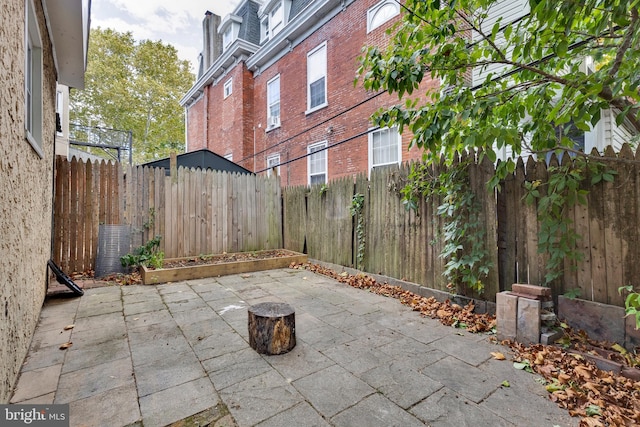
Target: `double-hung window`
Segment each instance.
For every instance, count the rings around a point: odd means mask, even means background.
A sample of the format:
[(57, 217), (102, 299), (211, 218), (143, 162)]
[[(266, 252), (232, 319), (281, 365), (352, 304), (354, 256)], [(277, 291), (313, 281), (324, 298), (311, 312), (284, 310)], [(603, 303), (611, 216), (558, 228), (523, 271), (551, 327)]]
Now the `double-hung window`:
[(42, 50), (42, 43), (32, 0), (25, 0), (25, 8), (27, 12), (25, 19), (26, 26), (25, 37), (26, 54), (25, 57), (25, 137), (36, 152), (42, 157), (44, 156), (42, 144), (42, 108), (43, 102), (42, 85), (43, 73)]
[(401, 139), (396, 127), (391, 128), (385, 128), (374, 131), (369, 134), (369, 165), (370, 169), (381, 166), (393, 164), (399, 164), (401, 161)]
[(225, 82), (224, 85), (224, 98), (226, 98), (232, 94), (232, 83), (233, 81), (231, 77), (230, 79)]
[(309, 156), (307, 157), (308, 169), (308, 181), (309, 185), (327, 183), (327, 141), (308, 146), (308, 150)]
[(279, 75), (267, 82), (267, 130), (280, 126), (280, 77)]
[(327, 45), (325, 41), (324, 43), (309, 52), (307, 56), (307, 98), (308, 102), (307, 109), (307, 113), (317, 110), (327, 105)]
[(271, 38), (280, 32), (284, 26), (284, 9), (282, 3), (278, 3), (275, 8), (271, 11), (269, 21), (270, 19)]
[(267, 166), (267, 176), (271, 176), (274, 169), (275, 167), (275, 171), (278, 176), (280, 175), (280, 155), (278, 152), (277, 154), (273, 154), (268, 156), (266, 160)]
[(223, 50), (225, 50), (229, 47), (233, 40), (233, 30), (232, 25), (229, 25), (227, 29), (224, 31), (223, 36)]
[(291, 8), (291, 0), (266, 0), (263, 4), (258, 13), (258, 17), (260, 18), (260, 42), (261, 44), (276, 36), (284, 28), (287, 23), (287, 17)]

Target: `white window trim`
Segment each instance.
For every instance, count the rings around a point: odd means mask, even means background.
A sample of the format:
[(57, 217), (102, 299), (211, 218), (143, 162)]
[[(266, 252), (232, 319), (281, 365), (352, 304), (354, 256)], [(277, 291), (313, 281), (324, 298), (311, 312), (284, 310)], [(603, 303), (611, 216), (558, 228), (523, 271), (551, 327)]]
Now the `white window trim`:
[[(379, 128), (374, 131), (370, 129), (370, 131), (368, 134), (368, 169), (370, 173), (374, 167), (381, 167), (389, 165), (397, 164), (401, 164), (402, 160), (402, 137), (397, 127), (390, 128), (386, 127), (384, 128)], [(385, 130), (396, 131), (398, 138), (398, 161), (392, 162), (382, 163), (374, 165), (373, 162), (373, 137), (374, 133), (379, 132)]]
[[(261, 6), (258, 12), (258, 17), (260, 20), (260, 33), (261, 31), (260, 40), (261, 44), (274, 37), (286, 27), (289, 21), (288, 19), (290, 12), (292, 0), (269, 0)], [(274, 35), (273, 28), (274, 28), (272, 20), (273, 16), (273, 13), (277, 8), (281, 6), (283, 15), (282, 24)], [(269, 29), (268, 34), (264, 30), (264, 23), (266, 22)]]
[[(269, 85), (276, 80), (280, 80), (280, 74), (267, 81), (266, 86), (267, 84), (267, 124), (265, 132), (281, 127), (281, 121), (280, 119), (282, 114), (282, 110), (280, 107), (280, 114), (278, 117), (278, 123), (273, 125), (269, 122), (271, 122), (270, 110), (269, 97)], [(281, 101), (280, 90), (278, 96), (278, 102), (281, 106)]]
[(312, 150), (315, 148), (325, 148), (324, 167), (325, 183), (329, 182), (328, 181), (328, 149), (326, 149), (327, 145), (327, 141), (323, 141), (321, 142), (312, 144), (307, 147), (307, 153), (309, 154), (307, 157), (307, 167), (308, 185), (311, 185), (311, 175), (310, 168), (311, 164)]
[[(367, 12), (367, 33), (369, 33), (382, 25), (392, 19), (400, 13), (400, 6), (393, 0), (382, 0), (382, 1), (370, 8)], [(387, 5), (392, 5), (396, 9), (396, 13), (384, 21), (380, 22), (377, 26), (372, 27), (372, 23), (373, 19), (379, 11)]]
[(260, 21), (260, 42), (261, 44), (269, 40), (270, 38), (270, 33), (269, 18), (270, 17), (266, 16)]
[(267, 176), (271, 177), (272, 173), (272, 167), (269, 166), (270, 161), (275, 159), (276, 161), (277, 166), (275, 166), (277, 175), (280, 176), (280, 154), (279, 153), (275, 154), (272, 154), (266, 157)]
[[(218, 34), (222, 35), (223, 47), (223, 52), (227, 51), (232, 44), (237, 40), (241, 23), (243, 22), (243, 19), (237, 15), (229, 14), (224, 19), (221, 23), (218, 29)], [(224, 35), (229, 29), (230, 35), (229, 41), (225, 46), (224, 41)]]
[[(34, 7), (33, 0), (25, 0), (25, 73), (24, 88), (25, 98), (24, 102), (25, 112), (25, 137), (36, 153), (42, 158), (44, 158), (43, 144), (43, 73), (42, 48), (42, 40)], [(27, 74), (29, 69), (31, 69), (31, 87), (30, 89)], [(29, 111), (29, 95), (30, 93), (31, 111)], [(29, 63), (29, 49), (31, 52), (31, 63)], [(31, 124), (28, 123), (29, 112), (31, 119)]]
[(233, 88), (232, 84), (233, 80), (233, 78), (229, 78), (224, 84), (223, 88), (224, 98), (225, 99), (231, 95), (232, 95)]
[[(328, 106), (327, 80), (328, 82), (327, 69), (328, 55), (327, 42), (325, 41), (313, 49), (307, 53), (307, 82), (306, 86), (307, 94), (307, 111), (304, 113), (307, 115)], [(312, 108), (310, 106), (311, 100), (310, 87), (311, 85), (309, 81), (309, 72), (308, 65), (309, 57), (315, 53), (324, 48), (325, 50), (324, 79), (324, 84), (325, 102), (316, 106)]]

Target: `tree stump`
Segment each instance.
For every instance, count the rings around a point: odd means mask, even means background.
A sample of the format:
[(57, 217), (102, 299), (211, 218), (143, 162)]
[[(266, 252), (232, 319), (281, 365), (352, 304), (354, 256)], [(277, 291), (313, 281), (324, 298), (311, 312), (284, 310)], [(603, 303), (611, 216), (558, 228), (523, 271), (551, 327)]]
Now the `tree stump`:
[(296, 345), (295, 332), (295, 310), (289, 305), (284, 303), (270, 302), (266, 302), (251, 306), (248, 310), (248, 320), (249, 342), (250, 346), (260, 354), (276, 355), (288, 352)]

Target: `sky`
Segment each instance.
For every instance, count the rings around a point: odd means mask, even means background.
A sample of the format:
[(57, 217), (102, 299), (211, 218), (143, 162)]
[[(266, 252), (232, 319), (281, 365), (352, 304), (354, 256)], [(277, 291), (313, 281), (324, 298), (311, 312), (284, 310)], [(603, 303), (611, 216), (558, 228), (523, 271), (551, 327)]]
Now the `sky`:
[(138, 41), (148, 39), (156, 41), (160, 40), (166, 44), (171, 44), (177, 49), (179, 58), (188, 61), (192, 64), (191, 71), (196, 74), (198, 56), (202, 49), (202, 21), (207, 10), (219, 15), (223, 18), (234, 10), (240, 0), (93, 0), (91, 4), (91, 27), (111, 28), (119, 32), (132, 32), (134, 39)]

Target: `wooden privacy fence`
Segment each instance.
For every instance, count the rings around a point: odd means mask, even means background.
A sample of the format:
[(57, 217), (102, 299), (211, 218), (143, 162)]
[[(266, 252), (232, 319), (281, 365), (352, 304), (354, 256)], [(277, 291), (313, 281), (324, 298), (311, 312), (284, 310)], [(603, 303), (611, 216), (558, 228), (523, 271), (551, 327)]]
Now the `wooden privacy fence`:
[[(284, 242), (286, 248), (300, 251), (306, 248), (310, 257), (347, 266), (356, 264), (357, 248), (355, 221), (348, 212), (353, 194), (364, 194), (365, 249), (363, 265), (357, 267), (368, 272), (378, 273), (415, 282), (434, 289), (448, 290), (444, 275), (445, 262), (439, 255), (443, 247), (443, 221), (435, 212), (441, 201), (437, 198), (421, 201), (417, 211), (405, 211), (400, 191), (407, 181), (411, 165), (373, 170), (369, 179), (364, 175), (331, 182), (325, 187), (291, 187), (283, 190)], [(634, 154), (626, 144), (618, 154), (607, 148), (601, 161), (617, 172), (615, 182), (592, 185), (588, 174), (582, 188), (588, 190), (587, 203), (568, 210), (567, 214), (580, 237), (577, 249), (584, 255), (579, 263), (566, 261), (563, 276), (551, 284), (555, 295), (579, 288), (581, 298), (616, 305), (623, 305), (623, 297), (619, 295), (618, 288), (623, 285), (637, 285), (640, 269), (640, 162), (640, 153)], [(481, 204), (480, 220), (486, 230), (485, 243), (493, 265), (486, 282), (483, 298), (494, 301), (496, 292), (507, 289), (516, 281), (543, 285), (548, 255), (538, 251), (538, 230), (537, 205), (527, 205), (524, 200), (526, 181), (547, 180), (548, 168), (544, 162), (536, 162), (531, 158), (517, 163), (516, 169), (502, 184), (502, 192), (488, 192), (485, 184), (494, 172), (494, 165), (486, 159), (469, 167), (472, 190)], [(563, 162), (571, 161), (569, 156), (564, 156)], [(550, 165), (558, 165), (554, 156)]]
[(57, 158), (56, 166), (54, 221), (54, 258), (66, 272), (81, 272), (95, 268), (99, 224), (124, 224), (132, 227), (132, 247), (138, 246), (159, 234), (162, 238), (160, 248), (167, 258), (194, 256), (214, 253), (248, 251), (282, 247), (281, 191), (278, 179), (252, 175), (178, 168), (176, 176), (166, 176), (163, 168), (134, 167), (111, 163), (95, 163)]
[[(443, 219), (434, 213), (441, 202), (438, 198), (420, 201), (417, 211), (406, 211), (399, 192), (408, 179), (410, 165), (373, 170), (369, 179), (365, 174), (333, 181), (326, 186), (280, 188), (278, 178), (181, 169), (173, 176), (165, 176), (165, 170), (59, 159), (56, 164), (54, 228), (54, 259), (68, 272), (94, 269), (99, 224), (131, 224), (134, 247), (157, 235), (162, 236), (161, 248), (167, 257), (195, 256), (201, 254), (276, 248), (281, 247), (307, 253), (313, 258), (412, 281), (435, 289), (448, 290), (444, 275), (445, 261), (439, 256), (443, 247)], [(624, 304), (617, 288), (624, 285), (636, 285), (640, 272), (640, 155), (625, 144), (618, 154), (607, 148), (601, 161), (616, 172), (615, 181), (592, 184), (589, 174), (581, 186), (588, 191), (587, 202), (566, 212), (580, 237), (576, 248), (584, 255), (579, 263), (566, 261), (562, 277), (551, 284), (556, 295), (579, 288), (582, 298), (615, 305)], [(507, 289), (515, 282), (543, 283), (548, 255), (538, 251), (538, 231), (537, 206), (524, 203), (525, 182), (546, 181), (548, 174), (547, 164), (530, 159), (518, 162), (515, 170), (502, 184), (502, 192), (487, 193), (485, 184), (494, 171), (493, 164), (486, 160), (469, 166), (472, 189), (481, 204), (480, 220), (486, 229), (485, 244), (493, 265), (486, 282), (484, 298), (493, 300), (497, 292)], [(358, 246), (354, 219), (350, 214), (351, 201), (355, 193), (364, 194), (364, 260), (356, 266)]]

